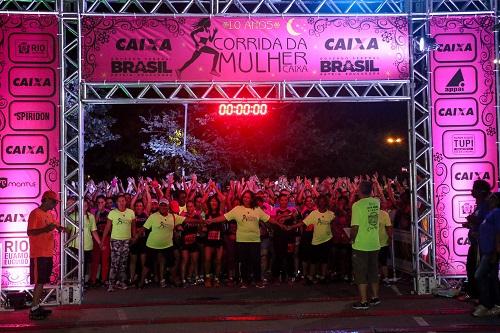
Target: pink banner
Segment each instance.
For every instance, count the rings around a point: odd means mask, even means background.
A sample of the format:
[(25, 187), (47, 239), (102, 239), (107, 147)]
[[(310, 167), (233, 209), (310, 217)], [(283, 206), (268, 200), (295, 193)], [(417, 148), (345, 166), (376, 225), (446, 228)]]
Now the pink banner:
[[(29, 213), (39, 205), (43, 191), (47, 190), (60, 191), (60, 164), (59, 101), (58, 19), (56, 15), (11, 15), (0, 15), (0, 243), (3, 250), (1, 280), (2, 288), (24, 288), (29, 286), (29, 243), (26, 233)], [(59, 252), (57, 241), (54, 245), (54, 270), (52, 281), (58, 280), (59, 270)]]
[(362, 17), (262, 17), (258, 18), (198, 17), (180, 18), (159, 16), (154, 18), (142, 17), (106, 17), (93, 16), (84, 18), (82, 27), (83, 41), (83, 79), (88, 82), (114, 82), (229, 81), (383, 80), (394, 79), (409, 79), (408, 19), (404, 16)]
[(477, 179), (485, 179), (495, 190), (497, 186), (498, 171), (497, 136), (497, 118), (495, 110), (494, 39), (493, 32), (494, 16), (464, 16), (446, 17), (433, 17), (431, 24), (431, 33), (439, 45), (439, 49), (431, 53), (431, 90), (433, 110), (432, 116), (435, 222), (437, 270), (440, 276), (460, 276), (466, 274), (465, 265), (469, 240), (467, 236), (468, 230), (462, 226), (475, 207), (475, 201), (470, 194), (473, 182)]

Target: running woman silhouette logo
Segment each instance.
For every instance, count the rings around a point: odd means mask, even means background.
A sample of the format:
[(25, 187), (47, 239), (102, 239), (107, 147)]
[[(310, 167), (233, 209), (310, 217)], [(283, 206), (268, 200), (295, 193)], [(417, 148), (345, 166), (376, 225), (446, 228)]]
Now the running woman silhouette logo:
[(216, 76), (220, 76), (220, 73), (216, 71), (216, 66), (219, 60), (220, 54), (213, 46), (213, 42), (218, 31), (218, 28), (211, 28), (211, 23), (210, 18), (202, 18), (192, 26), (193, 30), (190, 35), (193, 41), (195, 46), (195, 50), (191, 58), (180, 68), (176, 72), (178, 79), (181, 79), (182, 72), (196, 61), (203, 53), (207, 54), (212, 55), (212, 66), (210, 74)]

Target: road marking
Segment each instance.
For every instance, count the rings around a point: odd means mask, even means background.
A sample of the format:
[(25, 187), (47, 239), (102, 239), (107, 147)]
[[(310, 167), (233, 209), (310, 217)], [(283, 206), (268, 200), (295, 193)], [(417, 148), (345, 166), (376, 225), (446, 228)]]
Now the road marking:
[(413, 318), (419, 326), (430, 326), (428, 322), (423, 319), (423, 317), (418, 316), (414, 316)]
[[(124, 310), (122, 309), (117, 309), (116, 312), (118, 317), (120, 321), (126, 321), (128, 318)], [(130, 326), (128, 325), (121, 325), (121, 330), (127, 330)]]
[(402, 294), (399, 289), (396, 285), (392, 285), (391, 288), (398, 296), (402, 296)]

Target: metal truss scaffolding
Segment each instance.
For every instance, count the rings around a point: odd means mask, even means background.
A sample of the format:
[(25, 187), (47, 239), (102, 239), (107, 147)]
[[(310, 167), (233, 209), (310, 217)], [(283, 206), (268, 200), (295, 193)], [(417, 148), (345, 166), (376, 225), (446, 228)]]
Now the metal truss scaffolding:
[[(79, 249), (83, 249), (83, 235), (81, 231), (83, 227), (83, 209), (84, 185), (84, 164), (83, 147), (84, 133), (83, 129), (84, 121), (83, 109), (80, 100), (80, 16), (75, 3), (68, 3), (64, 2), (65, 10), (61, 12), (60, 29), (61, 84), (61, 162), (61, 191), (64, 197), (61, 205), (63, 225), (76, 231), (70, 236), (62, 234), (61, 245), (60, 302), (64, 304), (80, 303), (83, 295), (83, 250), (75, 251), (69, 245), (76, 239)], [(68, 206), (66, 200), (69, 196), (76, 199), (75, 203)], [(75, 216), (71, 212), (75, 210), (79, 213)]]
[[(410, 180), (412, 195), (412, 215), (413, 265), (415, 277), (415, 290), (419, 293), (426, 293), (435, 283), (436, 274), (434, 236), (433, 200), (431, 122), (429, 68), (429, 52), (418, 53), (414, 51), (411, 60), (412, 65), (411, 76), (412, 86), (408, 112), (408, 129), (410, 160)], [(413, 14), (411, 27), (413, 39), (429, 35), (429, 19), (425, 15)]]
[(126, 101), (139, 104), (186, 103), (214, 103), (231, 101), (238, 102), (284, 101), (289, 102), (322, 102), (335, 101), (340, 102), (367, 101), (401, 101), (409, 99), (409, 81), (401, 80), (402, 81), (366, 81), (306, 82), (234, 83), (147, 83), (92, 84), (88, 83), (83, 83), (83, 102), (95, 104), (122, 104)]
[[(429, 54), (415, 52), (412, 40), (424, 36), (429, 36), (429, 22), (432, 15), (444, 15), (486, 13), (497, 13), (496, 0), (79, 0), (0, 0), (0, 13), (45, 14), (58, 14), (60, 19), (61, 95), (61, 184), (63, 201), (61, 219), (65, 225), (72, 226), (78, 231), (71, 239), (64, 235), (61, 244), (61, 280), (58, 289), (57, 303), (69, 304), (81, 302), (83, 294), (83, 258), (81, 230), (83, 196), (84, 192), (83, 139), (84, 103), (138, 104), (177, 103), (208, 103), (234, 101), (311, 102), (408, 101), (408, 131), (411, 173), (413, 257), (415, 289), (418, 293), (426, 293), (434, 285), (436, 278), (432, 175), (431, 113), (429, 75)], [(89, 84), (81, 81), (80, 58), (80, 22), (84, 15), (103, 15), (229, 15), (233, 16), (270, 15), (407, 15), (411, 21), (411, 76), (409, 81), (346, 82), (243, 82), (143, 83)], [(68, 245), (75, 237), (80, 244), (80, 252), (72, 252)], [(71, 195), (77, 199), (75, 204), (68, 208), (64, 198)], [(76, 220), (69, 212), (75, 208), (80, 212)]]

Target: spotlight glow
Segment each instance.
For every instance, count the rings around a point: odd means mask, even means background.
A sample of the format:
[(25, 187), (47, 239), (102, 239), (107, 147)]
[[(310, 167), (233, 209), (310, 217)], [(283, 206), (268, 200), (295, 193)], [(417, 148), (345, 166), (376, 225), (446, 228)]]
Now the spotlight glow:
[(262, 116), (268, 113), (268, 104), (250, 104), (246, 103), (242, 104), (235, 104), (229, 103), (227, 104), (220, 104), (218, 110), (218, 114), (221, 116)]

